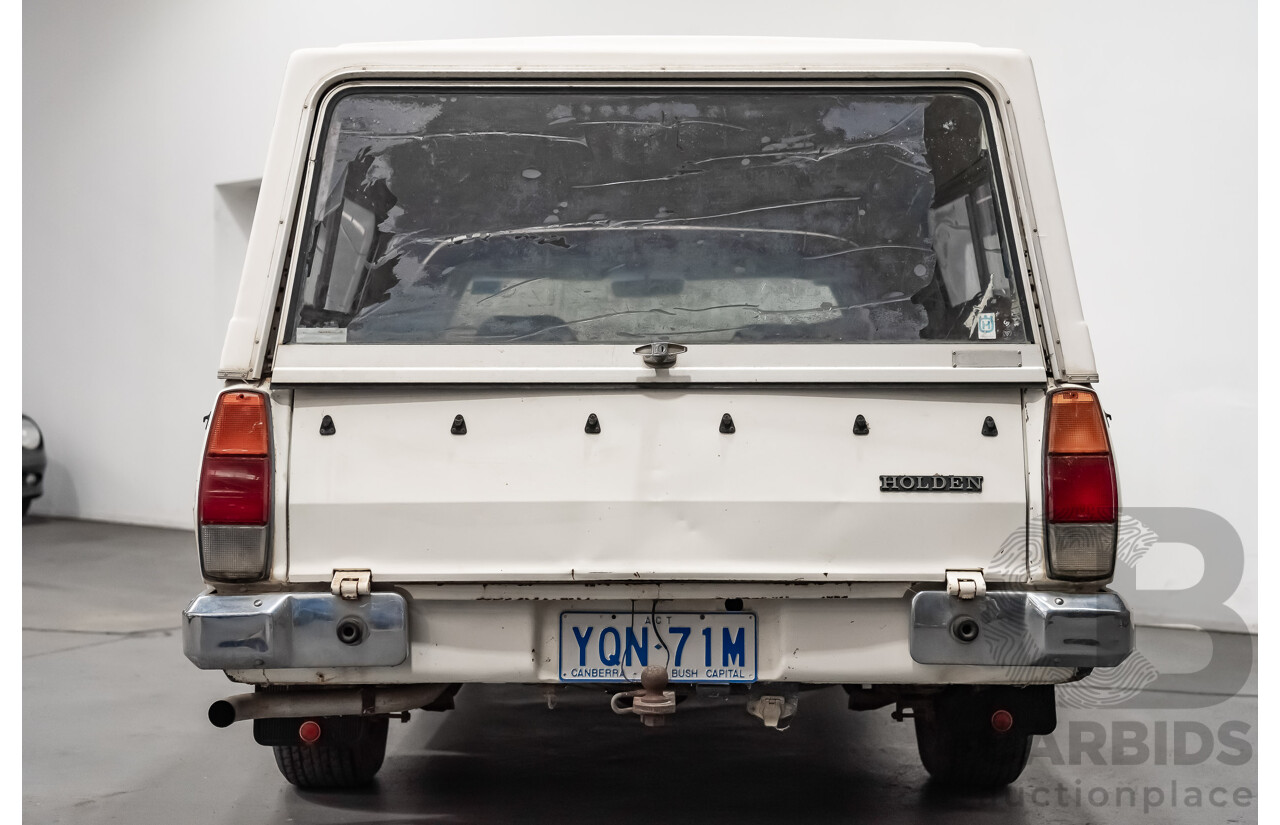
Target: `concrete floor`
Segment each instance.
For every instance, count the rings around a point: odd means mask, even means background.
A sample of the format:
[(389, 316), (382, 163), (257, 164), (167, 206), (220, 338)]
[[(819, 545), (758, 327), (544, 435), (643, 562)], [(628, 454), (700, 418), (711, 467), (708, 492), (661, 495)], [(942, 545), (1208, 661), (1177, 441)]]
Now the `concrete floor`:
[[(887, 710), (850, 713), (839, 688), (804, 694), (793, 728), (783, 734), (764, 729), (737, 704), (695, 700), (684, 703), (671, 728), (652, 730), (610, 714), (602, 694), (568, 692), (554, 711), (530, 688), (465, 688), (448, 714), (415, 713), (409, 724), (393, 724), (386, 762), (374, 788), (360, 793), (298, 793), (277, 774), (270, 751), (253, 743), (248, 725), (215, 730), (204, 715), (211, 700), (242, 690), (216, 672), (198, 671), (182, 656), (178, 614), (201, 586), (190, 533), (87, 522), (28, 518), (23, 525), (23, 816), (26, 823), (367, 823), (490, 822), (623, 823), (933, 822), (959, 812), (971, 823), (1129, 822), (1257, 822), (1257, 708), (1253, 637), (1141, 629), (1138, 648), (1161, 673), (1199, 670), (1212, 643), (1231, 653), (1231, 666), (1174, 680), (1167, 691), (1140, 695), (1148, 709), (1060, 708), (1058, 732), (1039, 740), (1027, 770), (1011, 790), (990, 795), (952, 797), (930, 785), (917, 757), (911, 723), (894, 723)], [(1244, 689), (1234, 692), (1231, 674), (1250, 671)], [(1189, 744), (1182, 757), (1165, 755), (1180, 737)], [(1120, 736), (1148, 747), (1112, 749)], [(1201, 748), (1195, 731), (1209, 732), (1208, 749)]]

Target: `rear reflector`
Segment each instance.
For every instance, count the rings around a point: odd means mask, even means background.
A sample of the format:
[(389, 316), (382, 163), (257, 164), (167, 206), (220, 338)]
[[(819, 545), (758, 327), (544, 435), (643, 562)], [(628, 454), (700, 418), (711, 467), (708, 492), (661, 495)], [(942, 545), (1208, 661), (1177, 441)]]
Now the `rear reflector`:
[(1072, 388), (1051, 393), (1048, 398), (1044, 466), (1044, 496), (1047, 525), (1047, 560), (1051, 578), (1071, 580), (1091, 580), (1111, 577), (1114, 567), (1119, 507), (1117, 479), (1104, 416), (1096, 395), (1092, 390)]
[(319, 740), (321, 735), (321, 728), (319, 724), (313, 720), (305, 720), (299, 727), (299, 737), (303, 743), (310, 745), (313, 744)]
[(229, 391), (220, 395), (212, 416), (206, 451), (202, 464), (197, 509), (202, 570), (207, 579), (226, 581), (250, 581), (262, 579), (267, 573), (267, 539), (270, 522), (272, 461), (270, 455), (268, 408), (264, 394), (250, 391)]

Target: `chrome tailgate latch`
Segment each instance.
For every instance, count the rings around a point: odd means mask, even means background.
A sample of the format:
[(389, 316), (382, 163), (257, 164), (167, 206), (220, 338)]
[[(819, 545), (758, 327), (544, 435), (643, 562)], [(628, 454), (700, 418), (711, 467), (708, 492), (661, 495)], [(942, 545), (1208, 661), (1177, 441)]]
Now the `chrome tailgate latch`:
[(335, 570), (331, 582), (331, 592), (335, 595), (347, 600), (356, 600), (362, 596), (368, 596), (371, 591), (371, 570)]
[(675, 365), (678, 355), (687, 352), (688, 348), (684, 345), (663, 341), (657, 341), (649, 344), (642, 345), (634, 349), (634, 354), (640, 354), (645, 364), (656, 369), (663, 368), (668, 368)]
[(981, 570), (948, 570), (945, 574), (947, 591), (949, 595), (965, 600), (986, 596), (987, 586)]

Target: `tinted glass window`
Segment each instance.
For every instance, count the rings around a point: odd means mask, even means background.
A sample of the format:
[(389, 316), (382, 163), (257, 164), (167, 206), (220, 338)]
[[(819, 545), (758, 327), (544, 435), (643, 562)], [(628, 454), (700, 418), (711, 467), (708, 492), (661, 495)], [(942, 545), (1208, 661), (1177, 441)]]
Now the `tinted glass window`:
[(838, 343), (980, 340), (1027, 341), (1017, 278), (1010, 263), (983, 110), (975, 98), (959, 93), (874, 93), (781, 90), (696, 92), (388, 91), (345, 94), (330, 108), (305, 234), (290, 340), (300, 343), (547, 343), (637, 344), (655, 340), (702, 342)]

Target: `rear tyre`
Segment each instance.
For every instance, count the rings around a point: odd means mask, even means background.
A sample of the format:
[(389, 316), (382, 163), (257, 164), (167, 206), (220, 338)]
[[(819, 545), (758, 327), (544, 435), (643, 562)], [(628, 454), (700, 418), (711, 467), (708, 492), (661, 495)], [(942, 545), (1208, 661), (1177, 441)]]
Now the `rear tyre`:
[(360, 787), (369, 784), (380, 769), (384, 760), (388, 727), (388, 717), (361, 720), (361, 735), (352, 743), (273, 746), (274, 756), (280, 772), (288, 782), (302, 789), (340, 789)]
[(1015, 781), (1027, 765), (1033, 738), (1028, 734), (963, 731), (930, 713), (915, 716), (916, 738), (921, 761), (934, 780), (944, 787), (959, 790), (997, 790)]

